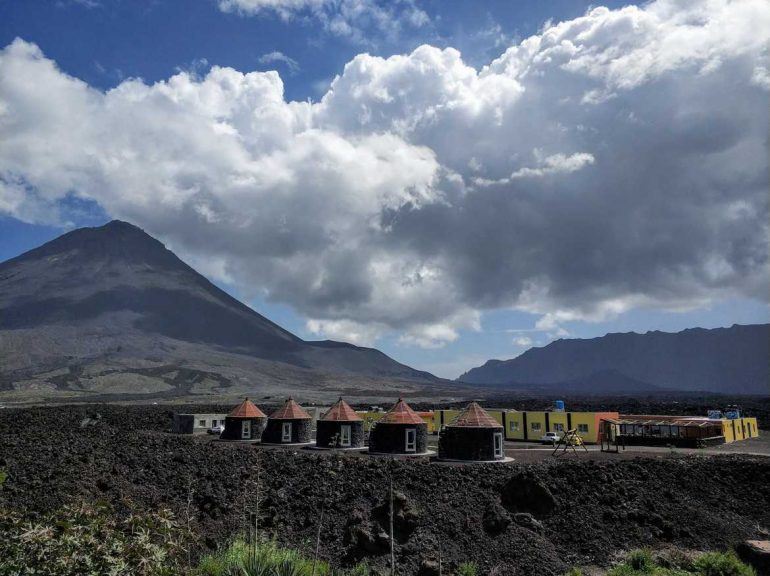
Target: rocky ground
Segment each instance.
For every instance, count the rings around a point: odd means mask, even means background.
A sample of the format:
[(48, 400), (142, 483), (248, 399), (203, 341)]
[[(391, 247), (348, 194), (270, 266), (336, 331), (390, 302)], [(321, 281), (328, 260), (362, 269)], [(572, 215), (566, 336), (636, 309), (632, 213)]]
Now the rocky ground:
[(170, 505), (182, 519), (189, 516), (192, 528), (200, 537), (200, 551), (216, 546), (242, 530), (259, 503), (262, 530), (284, 544), (311, 550), (321, 521), (321, 553), (334, 564), (348, 565), (363, 559), (383, 567), (388, 560), (387, 499), (390, 476), (394, 485), (396, 558), (402, 574), (414, 574), (438, 558), (439, 548), (445, 565), (474, 560), (485, 574), (556, 575), (575, 564), (607, 564), (617, 551), (643, 546), (677, 546), (700, 550), (725, 548), (770, 529), (770, 458), (735, 455), (699, 457), (677, 455), (612, 461), (570, 460), (533, 464), (444, 466), (424, 461), (404, 461), (256, 447), (169, 434), (171, 422), (168, 407), (67, 406), (0, 411), (0, 467), (9, 474), (0, 492), (0, 506), (24, 511), (31, 516), (80, 498), (109, 500), (119, 508), (128, 501), (146, 507)]

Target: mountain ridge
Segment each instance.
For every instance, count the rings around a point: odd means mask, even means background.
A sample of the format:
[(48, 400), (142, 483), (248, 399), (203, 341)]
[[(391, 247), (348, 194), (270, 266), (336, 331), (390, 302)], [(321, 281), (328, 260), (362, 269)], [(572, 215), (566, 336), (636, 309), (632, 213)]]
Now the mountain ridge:
[(590, 388), (593, 374), (612, 371), (623, 377), (663, 390), (766, 394), (770, 392), (768, 361), (770, 346), (770, 324), (733, 325), (727, 328), (689, 328), (675, 333), (660, 331), (613, 333), (589, 339), (560, 339), (541, 347), (531, 348), (519, 356), (508, 360), (491, 360), (462, 374), (457, 380), (464, 383), (521, 386), (543, 384), (556, 385), (570, 383), (581, 379), (587, 382), (586, 388)]

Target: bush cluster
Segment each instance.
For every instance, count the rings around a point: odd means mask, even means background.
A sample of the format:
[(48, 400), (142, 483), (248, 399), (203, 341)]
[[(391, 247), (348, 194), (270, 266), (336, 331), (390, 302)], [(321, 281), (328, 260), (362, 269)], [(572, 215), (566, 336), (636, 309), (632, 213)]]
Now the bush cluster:
[(15, 511), (0, 510), (0, 576), (107, 576), (171, 576), (180, 573), (180, 559), (183, 554), (183, 532), (168, 509), (119, 515), (106, 503), (89, 504), (68, 505), (33, 522)]
[(369, 570), (365, 564), (361, 564), (350, 570), (345, 571), (332, 569), (326, 562), (320, 561), (315, 562), (295, 550), (282, 548), (272, 541), (248, 542), (242, 539), (237, 539), (228, 547), (216, 553), (203, 558), (195, 572), (196, 576), (369, 576)]
[[(635, 550), (630, 552), (622, 563), (609, 571), (607, 576), (756, 576), (755, 570), (740, 561), (733, 552), (722, 553), (718, 552), (706, 553), (694, 558), (682, 553), (656, 557), (648, 550)], [(582, 572), (577, 568), (573, 568), (566, 576), (581, 576)]]

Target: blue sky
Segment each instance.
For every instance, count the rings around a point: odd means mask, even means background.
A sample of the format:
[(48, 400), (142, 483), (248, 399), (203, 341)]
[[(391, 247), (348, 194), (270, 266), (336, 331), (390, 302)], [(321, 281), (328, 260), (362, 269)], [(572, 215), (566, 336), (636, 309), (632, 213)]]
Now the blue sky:
[[(124, 126), (112, 111), (151, 95), (148, 89), (184, 72), (194, 90), (227, 89), (235, 80), (211, 76), (212, 66), (238, 72), (277, 70), (285, 90), (279, 114), (272, 103), (257, 128), (247, 127), (233, 111), (211, 113), (246, 140), (259, 133), (244, 149), (250, 155), (248, 168), (224, 166), (233, 156), (211, 162), (210, 174), (191, 166), (170, 185), (197, 190), (189, 205), (146, 212), (136, 171), (90, 173), (94, 162), (53, 158), (50, 175), (0, 149), (0, 183), (7, 183), (9, 201), (0, 194), (0, 260), (13, 257), (74, 227), (101, 224), (115, 217), (131, 220), (160, 238), (225, 289), (251, 303), (260, 312), (303, 337), (348, 339), (374, 345), (401, 361), (451, 378), (489, 358), (508, 358), (560, 336), (593, 337), (616, 331), (675, 330), (769, 321), (766, 284), (766, 215), (766, 147), (743, 117), (713, 117), (731, 88), (762, 125), (767, 113), (761, 110), (766, 69), (754, 44), (734, 48), (705, 25), (699, 42), (727, 47), (718, 65), (701, 62), (695, 48), (689, 66), (659, 58), (659, 65), (637, 77), (617, 79), (604, 58), (588, 64), (575, 56), (626, 50), (631, 29), (639, 50), (657, 43), (669, 50), (678, 37), (665, 35), (664, 19), (676, 22), (677, 3), (660, 2), (621, 13), (615, 1), (582, 22), (595, 4), (577, 1), (499, 2), (420, 1), (392, 3), (308, 0), (301, 8), (265, 9), (258, 0), (159, 0), (136, 2), (124, 0), (0, 2), (0, 49), (22, 38), (5, 61), (23, 66), (52, 100), (39, 102), (43, 110), (58, 109), (57, 122)], [(362, 212), (347, 209), (359, 201), (356, 185), (372, 172), (335, 174), (328, 186), (352, 189), (349, 196), (322, 195), (336, 210), (316, 212), (329, 223), (322, 232), (290, 218), (311, 200), (279, 183), (249, 197), (250, 223), (288, 219), (285, 245), (263, 254), (271, 279), (248, 269), (248, 250), (262, 238), (261, 228), (225, 239), (215, 223), (240, 215), (226, 211), (231, 196), (207, 189), (215, 177), (258, 173), (265, 156), (299, 148), (322, 133), (313, 150), (328, 149), (331, 156), (289, 181), (321, 182), (333, 161), (372, 162), (394, 179), (373, 183)], [(533, 61), (529, 72), (521, 72), (512, 56), (489, 85), (481, 85), (481, 68), (530, 37), (559, 33), (575, 51), (569, 64), (547, 67), (558, 55)], [(14, 137), (29, 129), (29, 142), (48, 140), (74, 151), (103, 144), (97, 140), (70, 140), (66, 130), (49, 131), (36, 114)], [(138, 171), (160, 169), (141, 144), (148, 131), (133, 137), (125, 127), (131, 158), (142, 157)], [(714, 93), (711, 100), (659, 103), (650, 94), (699, 92), (706, 86)], [(229, 96), (257, 109), (273, 94), (248, 86)], [(196, 118), (181, 122), (172, 142), (193, 142), (198, 155)], [(705, 200), (692, 191), (707, 161), (718, 172), (702, 175), (714, 189)], [(100, 95), (97, 122), (74, 77)], [(398, 296), (378, 295), (377, 277), (384, 269)], [(737, 13), (727, 2), (712, 14), (691, 16), (693, 23)], [(47, 89), (40, 59), (56, 64), (55, 82)], [(7, 108), (13, 110), (14, 81), (0, 64), (6, 82)], [(611, 154), (628, 135), (639, 141), (623, 156)], [(361, 251), (340, 244), (339, 229), (355, 238)], [(758, 176), (735, 182), (723, 175), (746, 170)], [(321, 253), (310, 247), (319, 233), (331, 244)], [(313, 277), (298, 272), (310, 259), (320, 263)], [(570, 114), (556, 118), (566, 100), (581, 102)], [(172, 100), (192, 115), (181, 88)], [(483, 122), (497, 122), (499, 135), (486, 133)], [(743, 83), (731, 73), (745, 69), (754, 71)], [(704, 115), (713, 119), (705, 131), (694, 123)], [(409, 291), (435, 277), (438, 287)], [(288, 129), (298, 139), (274, 144)], [(308, 161), (287, 158), (287, 171)], [(676, 236), (691, 227), (691, 245)], [(542, 118), (541, 130), (520, 118)], [(585, 246), (578, 252), (560, 252), (560, 246)], [(330, 82), (357, 61), (333, 89)], [(432, 110), (430, 122), (413, 105)], [(273, 130), (291, 114), (290, 128)], [(643, 122), (626, 133), (620, 123)], [(425, 43), (438, 51), (412, 52)], [(363, 278), (354, 263), (374, 272)], [(632, 52), (623, 70), (639, 59)], [(668, 157), (655, 157), (663, 148), (672, 150)], [(299, 247), (286, 258), (286, 244)], [(715, 142), (735, 141), (729, 150)], [(56, 173), (73, 173), (58, 183)], [(301, 109), (287, 103), (312, 102)], [(590, 40), (580, 34), (590, 24)]]
[[(296, 72), (278, 63), (286, 88), (286, 97), (292, 100), (317, 99), (331, 80), (353, 56), (363, 51), (383, 56), (410, 51), (421, 44), (458, 47), (473, 64), (482, 64), (500, 53), (500, 46), (495, 43), (500, 34), (511, 39), (519, 39), (535, 33), (547, 21), (573, 18), (582, 14), (594, 3), (578, 0), (561, 0), (546, 2), (506, 1), (476, 3), (451, 0), (436, 0), (418, 4), (431, 18), (431, 23), (417, 30), (410, 30), (396, 38), (385, 38), (379, 31), (366, 28), (373, 43), (364, 44), (320, 30), (317, 21), (297, 18), (287, 22), (271, 12), (260, 17), (244, 17), (236, 13), (222, 13), (215, 0), (153, 0), (138, 2), (127, 0), (27, 0), (0, 4), (0, 40), (4, 46), (18, 36), (35, 43), (65, 71), (101, 89), (109, 89), (127, 77), (140, 77), (150, 82), (167, 78), (181, 68), (205, 72), (207, 65), (229, 66), (242, 71), (275, 68), (260, 62), (260, 57), (278, 51), (300, 64)], [(621, 7), (620, 1), (603, 4)]]

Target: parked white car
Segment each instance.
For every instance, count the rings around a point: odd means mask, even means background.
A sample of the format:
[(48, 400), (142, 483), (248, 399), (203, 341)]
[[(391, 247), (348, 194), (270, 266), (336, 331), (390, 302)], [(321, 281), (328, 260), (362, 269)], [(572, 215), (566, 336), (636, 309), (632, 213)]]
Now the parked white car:
[(219, 424), (215, 426), (213, 426), (207, 430), (208, 435), (209, 434), (216, 435), (220, 435), (223, 433), (224, 429), (224, 424)]
[(561, 437), (558, 433), (554, 432), (548, 432), (541, 437), (541, 442), (545, 444), (555, 444), (559, 441)]

